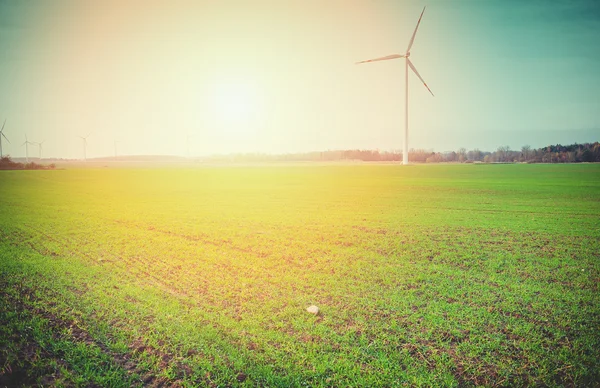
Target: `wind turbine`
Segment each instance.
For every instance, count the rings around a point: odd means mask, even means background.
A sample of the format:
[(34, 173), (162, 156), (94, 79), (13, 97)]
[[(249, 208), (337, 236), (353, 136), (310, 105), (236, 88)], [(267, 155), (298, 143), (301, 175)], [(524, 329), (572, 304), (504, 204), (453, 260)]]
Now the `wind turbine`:
[(42, 155), (42, 151), (43, 149), (42, 144), (47, 140), (44, 140), (41, 142), (34, 143), (38, 145), (39, 151), (39, 158), (41, 162)]
[(410, 50), (412, 46), (420, 23), (425, 10), (425, 7), (424, 7), (412, 36), (409, 42), (408, 48), (404, 54), (394, 54), (382, 57), (358, 62), (356, 64), (401, 58), (405, 58), (405, 129), (404, 138), (403, 161), (404, 166), (408, 164), (408, 68), (410, 67), (431, 94), (434, 96), (432, 92), (418, 72), (416, 68), (410, 60)]
[(78, 136), (83, 140), (84, 158), (85, 163), (87, 160), (86, 153), (87, 143), (87, 139), (91, 134), (90, 132), (86, 137)]
[(22, 145), (22, 146), (25, 145), (26, 147), (26, 162), (29, 163), (28, 156), (28, 145), (31, 144), (35, 144), (35, 143), (28, 141), (27, 135), (25, 133), (26, 140)]
[(2, 151), (2, 138), (3, 136), (5, 140), (6, 138), (6, 141), (10, 143), (10, 142), (3, 132), (5, 126), (6, 120), (5, 118), (3, 125), (2, 124), (2, 129), (0, 129), (0, 158), (3, 156)]

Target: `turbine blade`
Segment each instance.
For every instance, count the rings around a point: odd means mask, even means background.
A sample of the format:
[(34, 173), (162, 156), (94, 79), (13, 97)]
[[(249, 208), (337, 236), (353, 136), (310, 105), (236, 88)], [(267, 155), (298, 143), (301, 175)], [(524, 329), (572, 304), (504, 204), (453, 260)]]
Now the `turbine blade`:
[(413, 44), (417, 31), (423, 15), (426, 7), (425, 6), (418, 20), (418, 22), (415, 29), (410, 41), (407, 49), (407, 53), (409, 52)]
[(7, 137), (6, 137), (4, 133), (1, 133), (1, 134), (6, 140), (7, 141), (10, 143), (10, 142)]
[(4, 129), (6, 121), (6, 119), (5, 119), (1, 129), (0, 128), (0, 133), (2, 133)]
[(430, 93), (434, 96), (433, 92), (430, 89), (418, 72), (416, 68), (408, 58), (407, 60), (408, 64), (413, 71), (421, 81)]
[(385, 60), (389, 60), (394, 59), (406, 57), (404, 55), (394, 54), (392, 55), (390, 55), (373, 59), (357, 62), (354, 64), (358, 64), (372, 62)]

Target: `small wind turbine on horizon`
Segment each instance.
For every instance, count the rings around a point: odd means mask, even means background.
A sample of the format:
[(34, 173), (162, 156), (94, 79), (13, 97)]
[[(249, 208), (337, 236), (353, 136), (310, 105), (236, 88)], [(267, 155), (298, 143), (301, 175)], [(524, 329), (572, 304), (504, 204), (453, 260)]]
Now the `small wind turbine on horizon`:
[(0, 130), (0, 158), (3, 157), (2, 150), (2, 138), (3, 136), (10, 145), (10, 142), (6, 136), (3, 131), (4, 131), (5, 123), (6, 123), (6, 119), (5, 119), (1, 129)]
[(42, 157), (42, 151), (43, 149), (42, 144), (47, 140), (44, 140), (41, 142), (34, 143), (38, 145), (39, 151), (39, 158), (41, 161)]
[(79, 136), (83, 141), (84, 158), (84, 162), (88, 161), (87, 160), (86, 152), (87, 144), (87, 138), (92, 134), (90, 133), (84, 137), (83, 136)]
[(26, 149), (26, 160), (27, 164), (29, 162), (28, 157), (28, 145), (31, 144), (35, 144), (35, 143), (28, 141), (27, 135), (25, 133), (26, 140), (21, 146), (25, 145)]
[(408, 48), (404, 54), (394, 54), (386, 56), (368, 60), (357, 62), (355, 63), (357, 64), (401, 58), (405, 58), (405, 128), (403, 150), (403, 164), (408, 165), (408, 70), (409, 66), (411, 69), (421, 81), (433, 97), (434, 95), (421, 76), (409, 58), (411, 49), (420, 23), (425, 10), (425, 7), (424, 7), (412, 36), (409, 42)]

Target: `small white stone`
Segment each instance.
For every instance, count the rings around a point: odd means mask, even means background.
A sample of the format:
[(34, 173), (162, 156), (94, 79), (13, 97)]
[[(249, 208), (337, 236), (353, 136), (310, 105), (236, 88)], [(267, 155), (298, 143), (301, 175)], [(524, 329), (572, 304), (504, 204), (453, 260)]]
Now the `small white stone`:
[(311, 306), (307, 308), (307, 311), (312, 314), (317, 315), (319, 311), (319, 308), (317, 306), (313, 305), (311, 305)]

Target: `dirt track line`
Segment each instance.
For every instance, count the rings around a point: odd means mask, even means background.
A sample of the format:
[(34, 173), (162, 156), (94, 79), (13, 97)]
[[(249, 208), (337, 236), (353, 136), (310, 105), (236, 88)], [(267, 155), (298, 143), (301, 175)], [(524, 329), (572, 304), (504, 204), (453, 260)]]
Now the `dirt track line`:
[[(102, 353), (108, 356), (113, 364), (123, 369), (128, 375), (132, 376), (145, 371), (132, 367), (137, 364), (131, 354), (113, 352), (102, 342), (93, 338), (89, 332), (83, 329), (74, 321), (67, 321), (59, 317), (53, 313), (44, 309), (32, 306), (32, 304), (39, 300), (35, 295), (33, 289), (21, 286), (19, 292), (20, 296), (27, 295), (28, 303), (5, 292), (2, 292), (3, 298), (9, 305), (14, 307), (16, 311), (27, 312), (32, 315), (44, 318), (47, 322), (47, 326), (52, 332), (52, 336), (55, 340), (59, 340), (61, 336), (59, 333), (68, 333), (68, 341), (74, 343), (81, 343), (99, 348)], [(47, 356), (53, 355), (50, 351), (44, 347), (40, 347)], [(2, 290), (8, 285), (2, 284)], [(52, 291), (45, 290), (45, 295)], [(5, 282), (0, 278), (3, 284)]]
[[(178, 301), (190, 307), (198, 307), (183, 298), (193, 297), (193, 295), (172, 285), (164, 280), (164, 277), (160, 277), (143, 269), (148, 263), (141, 259), (132, 256), (124, 260), (121, 256), (113, 255), (112, 263), (124, 270), (128, 273), (132, 273), (132, 268), (136, 269), (135, 273), (142, 274), (148, 280), (162, 290), (176, 297)], [(95, 264), (101, 265), (103, 261), (96, 258), (92, 255), (79, 249), (75, 248), (76, 243), (66, 238), (66, 241), (55, 238), (35, 227), (25, 224), (28, 229), (43, 236), (47, 239), (52, 241), (64, 247), (72, 254), (74, 253), (81, 257), (85, 257)], [(29, 243), (30, 249), (42, 255), (46, 253)], [(134, 262), (140, 264), (139, 266), (127, 266), (129, 262)], [(135, 276), (131, 278), (135, 279)]]

